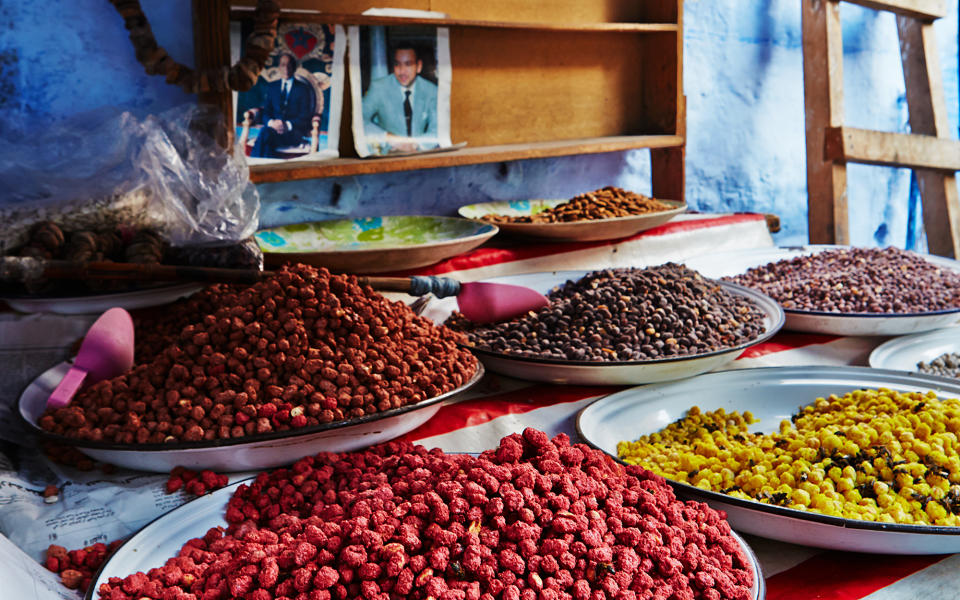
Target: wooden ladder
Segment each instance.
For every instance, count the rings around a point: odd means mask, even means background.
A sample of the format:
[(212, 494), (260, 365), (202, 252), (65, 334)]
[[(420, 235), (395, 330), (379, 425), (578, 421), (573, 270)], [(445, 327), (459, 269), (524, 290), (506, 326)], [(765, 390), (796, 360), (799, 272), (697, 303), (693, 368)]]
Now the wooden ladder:
[(960, 142), (949, 139), (942, 75), (937, 55), (933, 21), (946, 15), (945, 0), (843, 0), (859, 5), (896, 14), (911, 134), (892, 133), (847, 127), (843, 125), (843, 55), (839, 0), (801, 0), (806, 142), (809, 240), (813, 243), (849, 244), (846, 169), (847, 162), (912, 168), (916, 173), (921, 195), (923, 219), (929, 252), (943, 256), (960, 257), (960, 203), (955, 175), (960, 168)]

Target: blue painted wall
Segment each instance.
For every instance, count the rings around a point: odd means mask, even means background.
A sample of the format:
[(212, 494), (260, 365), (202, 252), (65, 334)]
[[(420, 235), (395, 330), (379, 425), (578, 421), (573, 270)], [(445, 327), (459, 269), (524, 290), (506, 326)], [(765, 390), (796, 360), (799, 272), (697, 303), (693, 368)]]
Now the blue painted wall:
[[(800, 11), (800, 0), (687, 0), (685, 6), (685, 88), (688, 100), (687, 202), (694, 211), (768, 211), (780, 215), (783, 229), (775, 238), (781, 244), (806, 242), (806, 199)], [(156, 112), (193, 99), (157, 77), (147, 77), (135, 59), (121, 20), (106, 0), (0, 0), (0, 135), (14, 139), (45, 123), (109, 104), (144, 112)], [(464, 203), (528, 197), (564, 197), (612, 183), (649, 194), (649, 157), (645, 150), (619, 153), (258, 186), (263, 200), (262, 222), (266, 225), (346, 215), (418, 213), (451, 214)], [(845, 4), (842, 8), (845, 49), (846, 121), (851, 126), (907, 132), (907, 113), (893, 16)], [(851, 166), (848, 174), (852, 236), (854, 244), (923, 247), (909, 171), (877, 167)], [(157, 40), (179, 61), (192, 65), (192, 33), (189, 0), (144, 0)], [(948, 0), (949, 16), (935, 24), (952, 131), (958, 131), (958, 0)]]

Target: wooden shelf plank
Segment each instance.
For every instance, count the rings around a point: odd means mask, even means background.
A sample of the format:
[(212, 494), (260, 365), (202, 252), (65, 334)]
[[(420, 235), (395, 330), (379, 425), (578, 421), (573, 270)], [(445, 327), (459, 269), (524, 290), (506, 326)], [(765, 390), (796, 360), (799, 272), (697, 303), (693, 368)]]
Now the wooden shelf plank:
[(250, 179), (255, 183), (264, 183), (317, 178), (371, 174), (419, 169), (426, 169), (495, 162), (553, 157), (577, 154), (590, 154), (612, 152), (640, 148), (676, 148), (684, 145), (684, 137), (671, 135), (637, 135), (633, 136), (617, 136), (465, 148), (452, 151), (411, 156), (359, 159), (348, 158), (314, 162), (296, 161), (250, 166)]
[[(678, 32), (679, 26), (674, 23), (591, 23), (579, 24), (497, 21), (463, 19), (403, 17), (370, 16), (351, 14), (341, 14), (292, 10), (283, 10), (280, 17), (280, 22), (318, 22), (326, 24), (363, 25), (425, 25), (441, 27), (462, 27), (569, 32), (636, 33), (649, 33)], [(245, 18), (252, 18), (253, 10), (233, 8), (231, 12), (231, 20), (241, 20)]]
[(960, 141), (923, 135), (884, 132), (845, 127), (832, 127), (825, 130), (824, 151), (825, 158), (829, 160), (886, 166), (934, 169), (951, 172), (960, 170)]
[[(843, 0), (848, 2), (876, 10), (892, 12), (904, 16), (930, 21), (944, 17), (947, 13), (944, 0)], [(836, 2), (840, 0), (832, 0)]]

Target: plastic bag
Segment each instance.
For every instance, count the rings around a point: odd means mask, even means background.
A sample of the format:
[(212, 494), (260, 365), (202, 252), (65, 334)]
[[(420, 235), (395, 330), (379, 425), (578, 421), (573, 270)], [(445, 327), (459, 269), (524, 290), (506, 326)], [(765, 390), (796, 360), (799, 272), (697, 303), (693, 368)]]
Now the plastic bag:
[(157, 202), (150, 209), (159, 213), (164, 226), (161, 233), (173, 246), (233, 244), (251, 236), (257, 230), (260, 204), (257, 191), (249, 181), (249, 170), (240, 148), (236, 145), (228, 151), (220, 146), (208, 132), (213, 131), (216, 136), (225, 135), (222, 115), (210, 107), (191, 106), (186, 110), (179, 108), (162, 113), (159, 118), (149, 117), (144, 122), (145, 142), (135, 160)]
[(137, 228), (152, 228), (174, 246), (232, 244), (251, 236), (258, 226), (259, 196), (249, 180), (245, 159), (236, 149), (225, 150), (199, 128), (222, 121), (212, 108), (186, 105), (140, 120), (131, 113), (101, 108), (0, 143), (0, 224), (0, 253), (4, 254), (24, 243), (31, 224), (50, 220), (67, 230), (103, 230), (122, 225)]

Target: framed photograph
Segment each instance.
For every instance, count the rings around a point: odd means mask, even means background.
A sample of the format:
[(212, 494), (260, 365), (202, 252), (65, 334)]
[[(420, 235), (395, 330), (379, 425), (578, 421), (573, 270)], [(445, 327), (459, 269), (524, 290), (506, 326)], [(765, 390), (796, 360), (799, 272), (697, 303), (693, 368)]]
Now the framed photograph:
[[(280, 23), (274, 49), (255, 85), (248, 91), (234, 94), (234, 112), (236, 120), (236, 138), (243, 146), (250, 163), (255, 164), (295, 159), (312, 160), (336, 158), (338, 153), (344, 79), (344, 51), (346, 36), (342, 26), (313, 23)], [(245, 21), (234, 25), (232, 39), (233, 52), (238, 55), (251, 23)]]
[(381, 156), (436, 151), (450, 148), (450, 92), (451, 72), (448, 28), (423, 26), (353, 26), (349, 28), (350, 44), (350, 73), (354, 138), (357, 151), (360, 157)]

